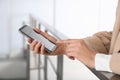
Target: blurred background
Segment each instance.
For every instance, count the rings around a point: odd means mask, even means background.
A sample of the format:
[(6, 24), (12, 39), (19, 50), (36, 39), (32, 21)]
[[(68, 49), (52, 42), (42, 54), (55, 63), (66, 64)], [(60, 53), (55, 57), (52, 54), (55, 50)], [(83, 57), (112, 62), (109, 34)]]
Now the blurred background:
[[(95, 33), (99, 31), (110, 31), (112, 30), (114, 25), (116, 12), (116, 8), (118, 0), (0, 0), (0, 53), (0, 80), (63, 80), (91, 80), (89, 79), (95, 80), (99, 79), (88, 69), (79, 61), (75, 60), (76, 61), (73, 61), (64, 56), (62, 58), (58, 59), (59, 57), (56, 56), (52, 57), (48, 57), (41, 55), (34, 54), (34, 52), (30, 51), (25, 38), (18, 32), (18, 29), (24, 24), (29, 24), (35, 27), (40, 27), (39, 21), (35, 18), (33, 16), (38, 17), (36, 18), (42, 19), (48, 24), (52, 26), (70, 38), (83, 38), (88, 36), (92, 36)], [(49, 61), (46, 66), (46, 61), (44, 60), (49, 60)], [(60, 63), (62, 63), (62, 68), (60, 67)], [(58, 75), (59, 71), (62, 76)], [(54, 70), (55, 68), (57, 71), (56, 73)], [(52, 63), (53, 66), (51, 66), (51, 61)], [(44, 30), (46, 29), (41, 28)], [(31, 54), (26, 54), (29, 53)]]

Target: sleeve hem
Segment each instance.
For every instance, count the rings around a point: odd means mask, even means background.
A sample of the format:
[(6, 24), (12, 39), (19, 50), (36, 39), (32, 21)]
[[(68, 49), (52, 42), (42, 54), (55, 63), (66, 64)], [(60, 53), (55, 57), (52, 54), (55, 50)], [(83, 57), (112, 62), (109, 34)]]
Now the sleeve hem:
[(111, 55), (101, 54), (102, 53), (97, 53), (95, 57), (95, 69), (99, 71), (105, 71), (112, 72), (111, 68), (110, 70), (110, 65)]

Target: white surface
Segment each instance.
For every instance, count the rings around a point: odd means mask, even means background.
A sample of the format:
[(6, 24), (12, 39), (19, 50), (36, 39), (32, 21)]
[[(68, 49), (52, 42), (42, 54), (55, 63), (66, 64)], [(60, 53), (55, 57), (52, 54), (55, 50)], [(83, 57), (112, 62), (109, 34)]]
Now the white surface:
[(99, 80), (90, 70), (83, 65), (80, 61), (76, 60), (71, 60), (66, 57), (64, 59), (64, 80)]
[(38, 70), (31, 70), (30, 73), (30, 80), (38, 80)]
[(9, 54), (9, 58), (23, 58), (24, 56), (23, 49), (21, 48), (17, 48), (13, 50), (11, 50), (11, 52)]

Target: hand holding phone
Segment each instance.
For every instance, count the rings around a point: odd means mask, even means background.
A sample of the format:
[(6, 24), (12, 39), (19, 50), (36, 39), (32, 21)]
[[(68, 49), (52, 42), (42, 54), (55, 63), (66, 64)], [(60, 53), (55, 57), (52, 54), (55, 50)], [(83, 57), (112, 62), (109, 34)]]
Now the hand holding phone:
[(22, 34), (30, 38), (37, 40), (43, 44), (44, 45), (47, 52), (51, 52), (55, 51), (56, 47), (57, 48), (56, 44), (51, 41), (44, 36), (44, 35), (36, 33), (30, 26), (26, 25), (22, 26), (19, 30)]

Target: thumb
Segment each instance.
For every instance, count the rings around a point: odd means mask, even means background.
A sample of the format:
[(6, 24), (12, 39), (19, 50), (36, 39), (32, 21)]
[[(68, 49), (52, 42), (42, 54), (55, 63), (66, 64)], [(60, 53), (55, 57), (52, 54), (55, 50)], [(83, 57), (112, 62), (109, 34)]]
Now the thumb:
[(39, 34), (41, 33), (40, 29), (36, 28), (33, 28), (33, 30)]

